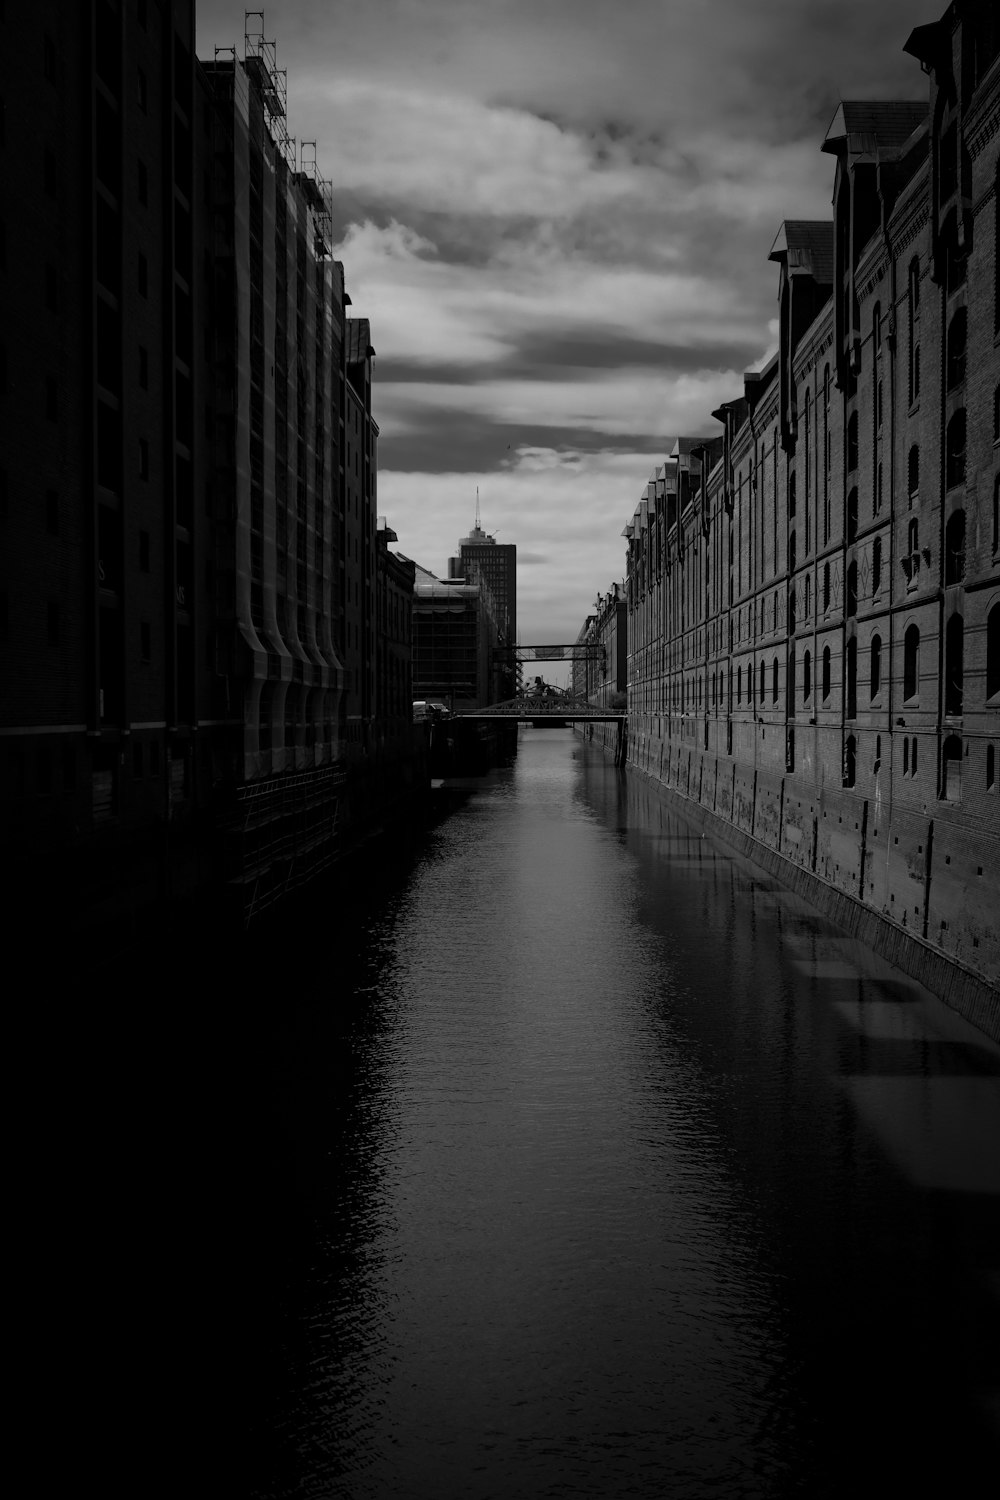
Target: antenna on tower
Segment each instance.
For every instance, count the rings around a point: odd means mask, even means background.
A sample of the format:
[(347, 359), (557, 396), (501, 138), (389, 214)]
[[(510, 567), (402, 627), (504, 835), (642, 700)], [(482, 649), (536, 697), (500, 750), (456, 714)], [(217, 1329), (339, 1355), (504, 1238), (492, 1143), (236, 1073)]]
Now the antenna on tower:
[(477, 532), (480, 528), (480, 511), (479, 488), (477, 485), (476, 490), (476, 503), (475, 526)]

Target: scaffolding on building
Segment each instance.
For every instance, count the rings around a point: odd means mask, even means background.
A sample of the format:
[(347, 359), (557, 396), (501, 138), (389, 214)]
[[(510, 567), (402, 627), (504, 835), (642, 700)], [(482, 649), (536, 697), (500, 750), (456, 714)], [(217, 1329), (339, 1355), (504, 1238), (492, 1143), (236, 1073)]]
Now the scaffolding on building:
[(245, 11), (244, 66), (248, 75), (258, 85), (264, 104), (269, 131), (276, 146), (281, 153), (290, 171), (296, 172), (296, 141), (287, 131), (287, 70), (276, 68), (276, 42), (264, 39), (264, 11)]
[(303, 187), (314, 213), (316, 228), (316, 239), (314, 248), (317, 258), (327, 258), (331, 253), (333, 225), (332, 183), (320, 174), (317, 157), (317, 142), (313, 140), (304, 140), (300, 143), (298, 180)]

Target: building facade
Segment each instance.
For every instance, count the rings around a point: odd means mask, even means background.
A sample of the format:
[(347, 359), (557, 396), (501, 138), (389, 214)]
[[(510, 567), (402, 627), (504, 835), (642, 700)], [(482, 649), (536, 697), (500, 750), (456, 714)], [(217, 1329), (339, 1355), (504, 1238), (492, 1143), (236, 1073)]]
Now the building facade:
[[(18, 67), (5, 85), (0, 159), (5, 201), (21, 207), (4, 217), (0, 261), (8, 312), (0, 355), (0, 618), (2, 825), (13, 858), (78, 908), (132, 909), (221, 874), (267, 898), (328, 864), (378, 744), (379, 664), (397, 651), (378, 640), (376, 508), (377, 434), (371, 399), (373, 350), (367, 321), (348, 319), (343, 267), (331, 257), (331, 196), (309, 145), (288, 137), (284, 75), (261, 31), (201, 63), (195, 57), (195, 5), (92, 0), (76, 6), (44, 4), (10, 13), (5, 26)], [(405, 588), (405, 570), (395, 570), (391, 589)]]
[(776, 856), (784, 876), (827, 894), (843, 920), (912, 963), (992, 1029), (1000, 962), (995, 913), (1000, 880), (1000, 541), (998, 530), (1000, 367), (997, 188), (1000, 81), (995, 24), (982, 7), (955, 3), (934, 26), (917, 28), (906, 44), (930, 78), (928, 103), (843, 103), (822, 146), (836, 161), (832, 222), (783, 224), (770, 254), (779, 269), (779, 350), (764, 369), (745, 378), (743, 394), (718, 409), (722, 439), (681, 441), (652, 477), (627, 528), (630, 761), (701, 806), (757, 852)]
[(478, 574), (470, 580), (458, 579), (443, 580), (415, 564), (412, 687), (414, 699), (441, 702), (453, 714), (468, 713), (497, 701), (502, 669), (498, 656), (499, 634), (494, 601), (485, 580)]

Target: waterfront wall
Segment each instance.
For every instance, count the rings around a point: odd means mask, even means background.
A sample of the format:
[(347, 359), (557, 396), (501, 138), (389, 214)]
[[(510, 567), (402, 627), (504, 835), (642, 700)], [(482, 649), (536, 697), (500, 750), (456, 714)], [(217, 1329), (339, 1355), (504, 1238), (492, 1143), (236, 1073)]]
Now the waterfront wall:
[(894, 812), (881, 798), (857, 798), (834, 789), (817, 789), (796, 778), (701, 750), (681, 740), (641, 732), (629, 738), (628, 766), (683, 803), (687, 812), (700, 824), (812, 902), (838, 924), (933, 991), (992, 1038), (1000, 1041), (1000, 943), (996, 929), (996, 893), (1000, 879), (1000, 842), (993, 833), (958, 828), (928, 814)]

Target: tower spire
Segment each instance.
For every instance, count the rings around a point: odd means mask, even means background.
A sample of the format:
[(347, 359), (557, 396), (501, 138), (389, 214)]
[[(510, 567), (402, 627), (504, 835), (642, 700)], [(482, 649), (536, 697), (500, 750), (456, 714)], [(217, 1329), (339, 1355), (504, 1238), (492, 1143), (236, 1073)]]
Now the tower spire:
[(475, 524), (475, 528), (477, 531), (481, 529), (480, 524), (480, 511), (479, 488), (477, 485), (476, 490), (476, 503)]

